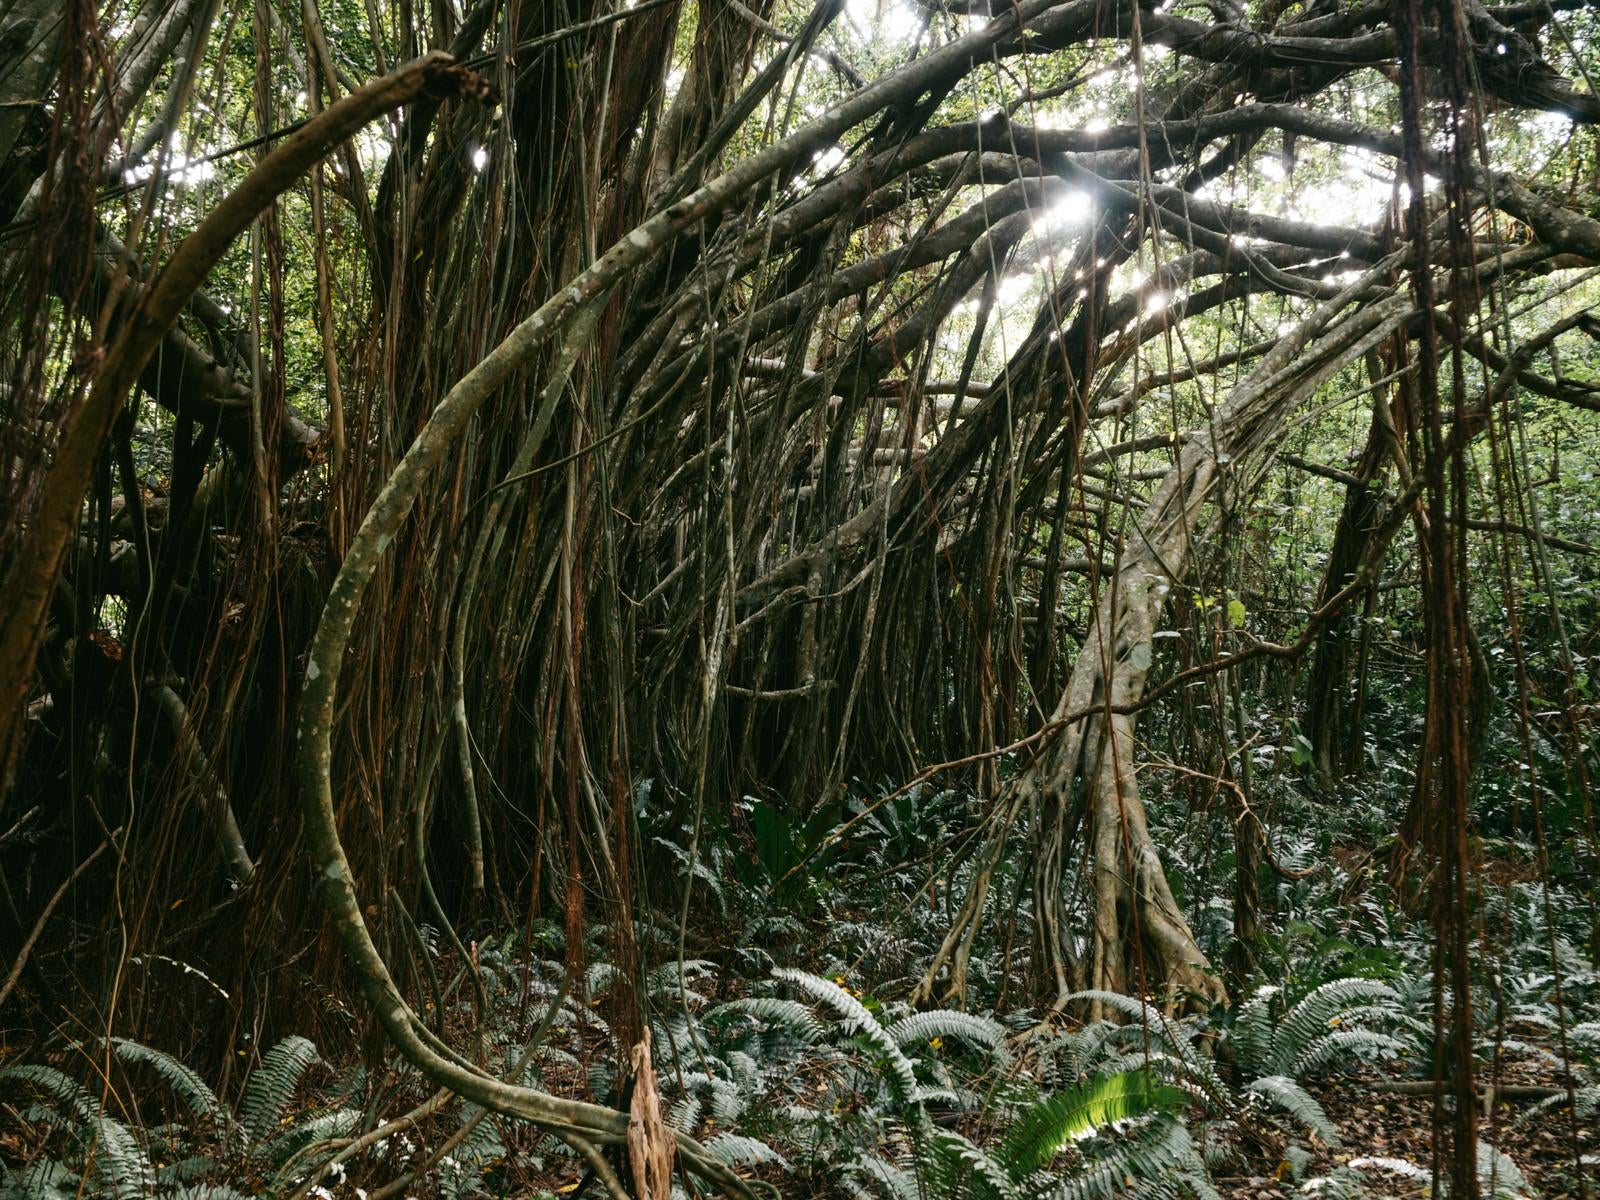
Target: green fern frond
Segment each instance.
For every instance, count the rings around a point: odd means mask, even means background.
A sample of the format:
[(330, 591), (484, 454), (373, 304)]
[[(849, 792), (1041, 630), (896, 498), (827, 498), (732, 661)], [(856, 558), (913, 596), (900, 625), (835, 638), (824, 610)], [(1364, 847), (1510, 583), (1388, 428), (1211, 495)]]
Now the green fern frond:
[(977, 1112), (983, 1108), (986, 1097), (968, 1089), (951, 1087), (937, 1087), (921, 1086), (916, 1093), (916, 1102), (924, 1106), (933, 1105), (956, 1111)]
[(1492, 1200), (1520, 1200), (1528, 1195), (1531, 1189), (1528, 1180), (1518, 1165), (1508, 1156), (1489, 1143), (1479, 1139), (1477, 1146), (1477, 1169), (1480, 1193)]
[(153, 1070), (196, 1118), (220, 1127), (227, 1123), (228, 1115), (212, 1090), (196, 1072), (164, 1051), (123, 1038), (111, 1038), (111, 1045), (116, 1056), (125, 1063), (146, 1066)]
[(711, 1093), (711, 1117), (720, 1124), (726, 1125), (737, 1121), (746, 1112), (748, 1097), (734, 1084), (726, 1080), (712, 1079), (709, 1086)]
[(1331, 1061), (1354, 1056), (1400, 1055), (1405, 1052), (1406, 1046), (1393, 1036), (1366, 1029), (1348, 1029), (1328, 1033), (1306, 1046), (1293, 1061), (1287, 1073), (1297, 1078), (1326, 1065)]
[(619, 976), (619, 972), (613, 964), (604, 961), (591, 964), (585, 973), (585, 990), (591, 996), (602, 994), (612, 986)]
[(476, 1121), (466, 1137), (440, 1166), (438, 1184), (441, 1200), (461, 1200), (466, 1197), (477, 1197), (484, 1194), (481, 1188), (483, 1174), (497, 1160), (505, 1156), (506, 1149), (496, 1120), (480, 1118), (483, 1110), (476, 1105), (469, 1104), (464, 1106), (461, 1116), (462, 1125)]
[(36, 1064), (23, 1064), (0, 1069), (0, 1084), (22, 1085), (31, 1087), (42, 1095), (52, 1100), (61, 1112), (74, 1114), (86, 1122), (98, 1108), (76, 1082), (55, 1068)]
[(1600, 1111), (1600, 1085), (1592, 1085), (1579, 1089), (1575, 1092), (1574, 1114), (1581, 1120), (1590, 1118)]
[[(675, 988), (679, 985), (680, 973), (679, 962), (673, 960), (655, 968), (646, 976), (646, 987), (652, 995), (660, 988)], [(682, 976), (685, 980), (713, 975), (717, 965), (705, 959), (686, 959), (682, 964)]]
[[(1097, 1067), (1119, 1027), (1107, 1021), (1096, 1021), (1077, 1030), (1056, 1035), (1041, 1056), (1041, 1065), (1054, 1066), (1060, 1064), (1060, 1082), (1070, 1084), (1079, 1082), (1091, 1074), (1106, 1073)], [(1056, 1072), (1047, 1069), (1046, 1082), (1057, 1082)]]
[(1328, 1145), (1335, 1147), (1340, 1144), (1337, 1130), (1320, 1104), (1296, 1081), (1286, 1076), (1272, 1075), (1256, 1079), (1245, 1085), (1244, 1091), (1261, 1097), (1292, 1115)]
[(810, 996), (837, 1014), (847, 1026), (858, 1032), (877, 1030), (881, 1035), (882, 1027), (869, 1010), (856, 998), (835, 982), (802, 970), (780, 967), (773, 970), (773, 977), (794, 987)]
[(1400, 996), (1391, 986), (1377, 979), (1353, 977), (1332, 980), (1318, 987), (1301, 999), (1286, 1013), (1278, 1024), (1277, 1036), (1281, 1047), (1286, 1043), (1290, 1053), (1297, 1053), (1319, 1035), (1334, 1027), (1329, 1024), (1336, 1019), (1342, 1022), (1349, 1011), (1359, 1005), (1398, 1004)]
[[(879, 1194), (863, 1185), (857, 1173), (847, 1172), (839, 1181), (840, 1185), (846, 1194), (853, 1200), (881, 1200)], [(674, 1195), (673, 1200), (678, 1200), (678, 1196)], [(0, 1200), (7, 1200), (1, 1196)], [(30, 1196), (24, 1200), (31, 1200)]]
[(1068, 1002), (1082, 1002), (1097, 1003), (1122, 1015), (1130, 1021), (1145, 1025), (1160, 1025), (1159, 1012), (1151, 1006), (1134, 997), (1103, 989), (1087, 989), (1071, 994), (1066, 998)]
[(0, 1200), (64, 1200), (77, 1195), (81, 1188), (80, 1176), (64, 1164), (53, 1159), (41, 1158), (14, 1172), (0, 1162)]
[[(1536, 1123), (1545, 1117), (1566, 1107), (1569, 1098), (1564, 1091), (1537, 1101), (1513, 1121), (1513, 1128), (1522, 1128)], [(1579, 1120), (1587, 1120), (1600, 1112), (1600, 1084), (1592, 1084), (1575, 1088), (1572, 1097), (1574, 1102), (1573, 1113)]]
[(589, 1063), (586, 1074), (591, 1094), (598, 1099), (612, 1094), (616, 1073), (611, 1063), (601, 1060), (596, 1060)]
[(862, 1152), (858, 1154), (849, 1170), (865, 1177), (868, 1181), (877, 1185), (880, 1194), (890, 1200), (926, 1200), (914, 1175), (874, 1154)]
[(979, 1047), (991, 1053), (998, 1053), (1003, 1047), (1006, 1034), (1004, 1026), (991, 1018), (952, 1010), (934, 1010), (911, 1014), (888, 1027), (888, 1035), (903, 1048), (928, 1042), (935, 1038), (956, 1038)]
[(677, 1099), (669, 1108), (666, 1119), (668, 1126), (681, 1133), (691, 1133), (698, 1123), (703, 1106), (703, 1100), (697, 1095), (687, 1095)]
[(1004, 1137), (999, 1154), (1013, 1180), (1019, 1180), (1048, 1163), (1068, 1143), (1117, 1122), (1159, 1110), (1174, 1110), (1183, 1106), (1186, 1097), (1179, 1089), (1156, 1085), (1146, 1071), (1128, 1071), (1114, 1075), (1098, 1077), (1081, 1086), (1045, 1096), (1020, 1113)]
[(545, 1044), (536, 1048), (533, 1057), (534, 1062), (548, 1062), (573, 1069), (577, 1069), (581, 1065), (580, 1061), (576, 1056), (561, 1048)]
[(825, 1030), (807, 1006), (797, 1001), (775, 997), (752, 997), (730, 1001), (713, 1008), (703, 1015), (702, 1022), (708, 1024), (733, 1015), (745, 1015), (778, 1026), (806, 1044), (811, 1044), (821, 1039)]
[(1180, 1021), (1168, 1017), (1157, 1008), (1136, 998), (1101, 989), (1089, 989), (1068, 995), (1068, 1002), (1097, 1002), (1128, 1019), (1131, 1025), (1120, 1028), (1111, 1036), (1118, 1037), (1142, 1036), (1136, 1032), (1142, 1028), (1153, 1042), (1159, 1043), (1176, 1056), (1187, 1060), (1196, 1057), (1188, 1042), (1191, 1027)]
[(913, 1068), (898, 1044), (860, 1001), (834, 982), (808, 972), (787, 968), (774, 968), (774, 977), (793, 986), (817, 1000), (840, 1017), (842, 1025), (850, 1032), (860, 1037), (878, 1051), (887, 1070), (887, 1080), (892, 1095), (901, 1102), (910, 1102), (915, 1093), (917, 1085)]
[(1034, 1192), (1032, 1200), (1105, 1200), (1133, 1189), (1142, 1180), (1170, 1177), (1181, 1171), (1204, 1179), (1204, 1166), (1182, 1122), (1167, 1114), (1157, 1112), (1141, 1123), (1126, 1136), (1108, 1144), (1086, 1149), (1083, 1162), (1064, 1175), (1051, 1179), (1045, 1187)]
[(742, 1050), (735, 1049), (727, 1051), (726, 1060), (732, 1078), (742, 1086), (752, 1090), (758, 1087), (761, 1079), (761, 1069), (755, 1058)]
[(89, 1126), (91, 1143), (89, 1154), (93, 1175), (101, 1185), (95, 1190), (102, 1195), (123, 1200), (142, 1200), (154, 1191), (156, 1171), (134, 1135), (121, 1121), (101, 1115), (93, 1119)]
[(934, 1127), (930, 1125), (918, 1140), (922, 1152), (920, 1165), (925, 1177), (925, 1192), (932, 1196), (954, 1197), (966, 1181), (973, 1196), (997, 1200), (1017, 1200), (1016, 1183), (1003, 1167), (970, 1140), (956, 1131)]
[(289, 1103), (308, 1069), (319, 1060), (319, 1053), (311, 1040), (292, 1034), (278, 1042), (265, 1054), (245, 1085), (239, 1108), (239, 1119), (253, 1139), (265, 1138), (275, 1131)]
[(1221, 1200), (1220, 1196), (1209, 1180), (1203, 1173), (1181, 1167), (1168, 1173), (1148, 1176), (1136, 1180), (1130, 1194), (1130, 1200)]
[(710, 1138), (703, 1143), (704, 1148), (714, 1157), (728, 1166), (738, 1166), (776, 1164), (786, 1171), (791, 1166), (783, 1156), (766, 1143), (757, 1139), (730, 1133), (722, 1133)]
[(297, 1158), (310, 1147), (325, 1142), (349, 1136), (360, 1126), (364, 1114), (359, 1110), (346, 1108), (317, 1113), (286, 1128), (260, 1151), (257, 1157), (280, 1169), (287, 1163)]
[(1260, 988), (1238, 1009), (1231, 1031), (1237, 1061), (1241, 1070), (1246, 1073), (1272, 1072), (1278, 1065), (1275, 1059), (1273, 1009), (1282, 990), (1275, 985), (1267, 985)]
[(218, 1158), (215, 1147), (207, 1146), (202, 1154), (191, 1153), (188, 1157), (182, 1157), (158, 1169), (158, 1176), (161, 1184), (184, 1185), (194, 1184), (204, 1180), (216, 1170)]
[(1149, 1051), (1135, 1050), (1102, 1058), (1099, 1074), (1108, 1075), (1131, 1071), (1143, 1071), (1182, 1089), (1197, 1101), (1219, 1110), (1232, 1108), (1232, 1092), (1217, 1073), (1213, 1064), (1203, 1057), (1183, 1058), (1158, 1049)]

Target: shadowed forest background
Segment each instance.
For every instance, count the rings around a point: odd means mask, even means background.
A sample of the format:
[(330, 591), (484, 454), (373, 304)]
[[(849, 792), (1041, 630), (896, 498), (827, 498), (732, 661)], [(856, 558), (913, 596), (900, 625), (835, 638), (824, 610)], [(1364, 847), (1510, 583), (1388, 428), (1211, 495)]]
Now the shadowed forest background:
[(1600, 1184), (1600, 752), (1600, 12), (1578, 0), (817, 0), (0, 0), (0, 1197), (770, 1197), (980, 1200), (1595, 1196)]

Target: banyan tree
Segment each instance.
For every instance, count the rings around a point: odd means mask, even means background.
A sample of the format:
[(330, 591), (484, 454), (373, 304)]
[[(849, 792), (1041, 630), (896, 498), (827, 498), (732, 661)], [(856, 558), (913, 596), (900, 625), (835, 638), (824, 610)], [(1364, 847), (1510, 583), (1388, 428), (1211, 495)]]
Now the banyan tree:
[[(961, 998), (974, 932), (1024, 908), (1022, 987), (1048, 1008), (1087, 988), (1201, 1004), (1225, 993), (1169, 885), (1141, 800), (1140, 717), (1259, 661), (1300, 662), (1317, 769), (1333, 778), (1348, 764), (1360, 695), (1354, 622), (1395, 554), (1424, 580), (1429, 708), (1409, 837), (1442, 887), (1459, 884), (1477, 664), (1465, 596), (1470, 450), (1514, 439), (1526, 403), (1600, 408), (1598, 386), (1561, 366), (1600, 326), (1565, 301), (1600, 263), (1586, 6), (1574, 3), (1031, 0), (800, 6), (768, 0), (430, 4), (7, 1), (0, 18), (0, 724), (5, 1020), (54, 1021), (78, 988), (104, 1018), (212, 1021), (157, 1012), (160, 962), (200, 962), (230, 994), (239, 1030), (297, 1013), (305, 977), (340, 995), (357, 985), (395, 1047), (462, 1096), (585, 1137), (617, 1137), (614, 1111), (498, 1081), (439, 1036), (392, 962), (419, 922), (601, 921), (625, 977), (642, 969), (641, 921), (679, 929), (696, 903), (701, 830), (759, 805), (798, 821), (839, 809), (857, 782), (940, 776), (972, 791), (984, 816), (951, 853), (949, 934), (918, 995)], [(1220, 596), (1208, 581), (1261, 522), (1268, 482), (1286, 470), (1317, 473), (1347, 496), (1314, 611), (1278, 642), (1246, 632), (1244, 590)], [(1335, 412), (1357, 432), (1345, 467), (1295, 457), (1293, 433)], [(686, 867), (640, 831), (644, 796), (685, 839)], [(37, 939), (67, 894), (79, 941), (42, 954)], [(1241, 791), (1235, 853), (1251, 864), (1266, 850)], [(685, 1143), (692, 1164), (730, 1188), (726, 1170)]]

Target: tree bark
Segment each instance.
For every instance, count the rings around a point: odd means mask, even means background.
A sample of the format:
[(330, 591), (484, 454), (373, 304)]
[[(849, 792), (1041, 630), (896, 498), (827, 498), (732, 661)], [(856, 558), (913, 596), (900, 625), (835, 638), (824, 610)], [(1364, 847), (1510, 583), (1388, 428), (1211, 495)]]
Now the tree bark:
[[(924, 1003), (938, 990), (958, 1000), (965, 996), (967, 962), (995, 867), (1011, 827), (1025, 813), (1031, 814), (1042, 855), (1036, 875), (1036, 900), (1058, 1007), (1068, 1003), (1075, 983), (1113, 991), (1164, 992), (1167, 1004), (1220, 1002), (1226, 993), (1173, 898), (1148, 822), (1137, 782), (1134, 728), (1154, 654), (1154, 639), (1167, 599), (1186, 572), (1201, 536), (1202, 508), (1215, 492), (1228, 504), (1249, 495), (1270, 464), (1289, 415), (1318, 388), (1401, 326), (1411, 313), (1409, 300), (1392, 294), (1374, 300), (1374, 271), (1331, 300), (1271, 351), (1217, 413), (1210, 429), (1191, 435), (1172, 469), (1135, 521), (1117, 572), (1098, 604), (1095, 621), (1049, 724), (1056, 733), (1018, 778), (1008, 801), (997, 808), (969, 896), (915, 994)], [(1063, 943), (1066, 837), (1077, 825), (1081, 811), (1092, 918), (1087, 961), (1076, 960)], [(1341, 319), (1339, 314), (1357, 297), (1372, 299)], [(1081, 810), (1074, 809), (1074, 792), (1082, 790)]]
[[(1355, 632), (1350, 615), (1342, 614), (1327, 622), (1318, 636), (1306, 694), (1306, 735), (1311, 744), (1314, 770), (1324, 787), (1332, 786), (1354, 765), (1360, 751), (1360, 732), (1353, 719), (1361, 706), (1359, 697), (1350, 697), (1350, 681)], [(1373, 414), (1367, 442), (1346, 493), (1331, 547), (1318, 602), (1319, 608), (1349, 584), (1365, 555), (1381, 512), (1378, 500), (1386, 459), (1401, 453), (1394, 418), (1381, 388), (1374, 396)], [(1374, 354), (1369, 360), (1369, 375), (1375, 385), (1385, 372)]]
[(351, 94), (289, 137), (235, 188), (179, 247), (145, 293), (109, 351), (86, 400), (71, 419), (41, 489), (39, 504), (7, 581), (13, 601), (0, 628), (0, 774), (8, 774), (46, 614), (92, 473), (126, 396), (205, 277), (240, 232), (317, 161), (374, 118), (400, 106), (428, 90), (459, 90), (468, 73), (458, 72), (447, 55), (433, 53)]
[(23, 0), (8, 6), (4, 19), (0, 21), (0, 191), (4, 190), (8, 171), (6, 162), (23, 131), (31, 114), (42, 109), (57, 71), (65, 18), (62, 6), (52, 0)]

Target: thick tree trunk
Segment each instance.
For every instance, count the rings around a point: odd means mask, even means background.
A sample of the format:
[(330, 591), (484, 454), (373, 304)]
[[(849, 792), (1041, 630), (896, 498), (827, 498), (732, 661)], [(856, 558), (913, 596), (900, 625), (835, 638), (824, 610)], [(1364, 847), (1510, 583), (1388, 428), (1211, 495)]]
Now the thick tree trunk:
[(0, 187), (9, 173), (6, 162), (31, 116), (41, 114), (59, 65), (60, 48), (65, 21), (62, 6), (52, 0), (23, 0), (8, 6), (0, 21)]
[[(1174, 465), (1131, 528), (1116, 574), (1099, 602), (1095, 621), (1049, 724), (1057, 730), (996, 810), (969, 895), (916, 993), (921, 1002), (939, 992), (958, 1000), (964, 997), (967, 962), (993, 874), (1012, 826), (1026, 816), (1041, 844), (1035, 875), (1036, 912), (1049, 973), (1057, 986), (1056, 1004), (1064, 1006), (1075, 987), (1163, 993), (1168, 1004), (1221, 1001), (1226, 993), (1176, 904), (1147, 822), (1135, 773), (1134, 724), (1154, 654), (1154, 638), (1169, 594), (1186, 573), (1201, 530), (1202, 509), (1216, 491), (1226, 505), (1248, 495), (1270, 465), (1289, 416), (1321, 386), (1400, 327), (1411, 311), (1403, 296), (1374, 297), (1372, 281), (1365, 278), (1326, 304), (1266, 356), (1217, 413), (1210, 428), (1190, 436)], [(1086, 955), (1073, 954), (1066, 944), (1066, 844), (1081, 822), (1092, 915)], [(1340, 319), (1347, 303), (1360, 297), (1372, 300)]]
[[(1358, 631), (1347, 611), (1328, 620), (1318, 635), (1307, 687), (1305, 728), (1317, 777), (1325, 787), (1334, 785), (1353, 766), (1360, 753), (1360, 729), (1356, 717), (1361, 708), (1361, 695), (1352, 696), (1350, 688)], [(1394, 417), (1381, 389), (1375, 393), (1373, 415), (1367, 442), (1354, 473), (1356, 481), (1349, 484), (1331, 547), (1317, 606), (1321, 607), (1348, 585), (1365, 557), (1380, 515), (1378, 500), (1387, 459), (1400, 453)], [(1386, 373), (1375, 352), (1368, 360), (1368, 375), (1375, 385)]]

